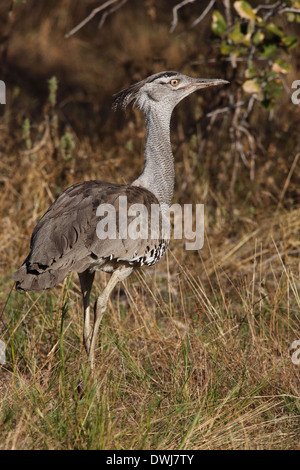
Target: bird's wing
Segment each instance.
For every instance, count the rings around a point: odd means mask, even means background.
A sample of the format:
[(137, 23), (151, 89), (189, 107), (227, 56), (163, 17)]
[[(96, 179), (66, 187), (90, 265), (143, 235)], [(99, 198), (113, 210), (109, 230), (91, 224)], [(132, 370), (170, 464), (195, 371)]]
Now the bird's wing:
[[(151, 204), (158, 204), (156, 197), (147, 189), (126, 185), (118, 185), (96, 181), (89, 181), (74, 185), (64, 191), (50, 207), (36, 226), (31, 237), (31, 250), (23, 265), (13, 276), (16, 281), (20, 281), (26, 273), (37, 275), (51, 271), (51, 276), (59, 281), (72, 271), (82, 272), (100, 260), (107, 259), (113, 260), (130, 259), (142, 255), (149, 247), (149, 240), (145, 239), (119, 238), (119, 196), (125, 196), (129, 207), (133, 204), (143, 204), (150, 212)], [(97, 225), (101, 219), (97, 214), (97, 209), (102, 204), (109, 204), (116, 209), (116, 239), (100, 239), (97, 235)], [(127, 227), (134, 218), (132, 216), (127, 218)], [(150, 225), (150, 216), (147, 221)]]

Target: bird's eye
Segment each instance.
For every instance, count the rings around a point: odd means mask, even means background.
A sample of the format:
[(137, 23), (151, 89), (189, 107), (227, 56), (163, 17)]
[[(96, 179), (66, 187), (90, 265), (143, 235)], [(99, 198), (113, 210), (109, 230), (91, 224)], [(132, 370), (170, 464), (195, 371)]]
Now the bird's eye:
[(175, 87), (179, 84), (179, 80), (177, 79), (172, 79), (170, 82), (170, 84), (174, 87)]

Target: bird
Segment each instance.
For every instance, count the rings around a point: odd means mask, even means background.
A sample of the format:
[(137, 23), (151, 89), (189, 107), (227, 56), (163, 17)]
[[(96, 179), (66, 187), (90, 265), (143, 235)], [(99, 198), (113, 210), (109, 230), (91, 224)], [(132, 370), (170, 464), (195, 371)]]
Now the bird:
[[(34, 228), (30, 243), (30, 252), (21, 266), (12, 276), (17, 290), (38, 292), (52, 288), (61, 282), (72, 272), (78, 273), (82, 295), (84, 316), (83, 323), (83, 342), (92, 372), (95, 366), (95, 353), (98, 331), (112, 291), (118, 283), (123, 281), (135, 270), (145, 266), (152, 266), (161, 259), (168, 247), (170, 241), (158, 230), (153, 237), (140, 238), (120, 237), (121, 225), (117, 224), (115, 238), (97, 237), (97, 227), (101, 218), (98, 211), (98, 207), (114, 207), (116, 216), (124, 216), (124, 212), (120, 207), (120, 200), (126, 198), (128, 211), (125, 217), (129, 223), (133, 219), (128, 210), (136, 204), (141, 204), (149, 210), (153, 204), (159, 207), (169, 206), (173, 197), (175, 178), (174, 161), (170, 138), (170, 120), (174, 107), (183, 99), (195, 91), (229, 83), (222, 79), (212, 79), (194, 78), (175, 71), (164, 71), (152, 75), (122, 90), (113, 96), (113, 109), (124, 109), (131, 103), (144, 113), (146, 128), (145, 161), (141, 175), (130, 184), (117, 184), (95, 180), (77, 183), (65, 190), (52, 204)], [(94, 317), (91, 325), (90, 296), (95, 274), (98, 270), (112, 274), (106, 286), (94, 302)], [(146, 222), (151, 229), (151, 219)]]

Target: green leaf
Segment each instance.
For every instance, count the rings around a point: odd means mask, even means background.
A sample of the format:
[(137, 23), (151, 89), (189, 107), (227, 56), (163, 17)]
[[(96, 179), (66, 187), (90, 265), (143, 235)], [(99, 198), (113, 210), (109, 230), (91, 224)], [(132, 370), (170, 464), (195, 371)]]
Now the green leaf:
[(295, 21), (295, 16), (296, 16), (295, 14), (290, 12), (286, 12), (287, 19), (290, 23), (291, 22)]
[(230, 45), (225, 41), (222, 41), (221, 44), (220, 51), (222, 55), (230, 55), (230, 53), (234, 50), (234, 46)]
[(236, 57), (238, 57), (242, 55), (247, 53), (247, 47), (235, 47), (233, 51), (233, 55)]
[(269, 23), (266, 27), (267, 30), (272, 33), (280, 37), (282, 37), (284, 36), (284, 32), (278, 27), (273, 23)]
[(253, 78), (255, 77), (257, 73), (256, 72), (253, 61), (251, 59), (248, 63), (248, 67), (245, 72), (245, 78), (249, 78), (247, 79)]
[(234, 2), (234, 7), (237, 12), (241, 18), (247, 19), (250, 20), (254, 20), (257, 18), (255, 13), (249, 3), (243, 0), (244, 1), (238, 1)]
[(261, 44), (263, 41), (265, 37), (263, 33), (259, 31), (253, 36), (252, 40), (255, 45)]
[(297, 44), (297, 38), (293, 36), (285, 36), (287, 37), (283, 37), (281, 41), (284, 46), (289, 49), (293, 49)]
[(241, 31), (240, 25), (239, 23), (235, 23), (234, 28), (229, 32), (228, 37), (230, 39), (235, 43), (237, 44), (243, 42), (245, 36)]
[(255, 22), (256, 21), (249, 21), (247, 27), (247, 32), (246, 36), (247, 36), (251, 37), (253, 34), (255, 30), (256, 25)]
[(218, 10), (214, 10), (212, 16), (212, 21), (211, 28), (213, 32), (213, 33), (219, 36), (223, 36), (225, 34), (227, 27), (226, 21), (225, 20), (223, 16)]
[(242, 87), (245, 92), (249, 94), (256, 94), (259, 100), (262, 100), (263, 98), (262, 90), (261, 89), (260, 85), (257, 80), (252, 79), (251, 80), (247, 80), (243, 83)]
[[(276, 99), (280, 98), (283, 92), (283, 86), (281, 80), (277, 77), (273, 79), (266, 82), (264, 86), (264, 90), (265, 98), (271, 100), (275, 102), (277, 100)], [(266, 77), (271, 76), (271, 73), (270, 73), (266, 75), (268, 76)]]
[(276, 45), (274, 44), (270, 44), (268, 45), (264, 45), (263, 50), (261, 53), (261, 55), (265, 57), (269, 57), (276, 52), (277, 52), (278, 49)]
[(272, 66), (272, 70), (277, 73), (286, 74), (290, 71), (290, 66), (284, 60), (280, 59), (279, 59), (275, 61)]

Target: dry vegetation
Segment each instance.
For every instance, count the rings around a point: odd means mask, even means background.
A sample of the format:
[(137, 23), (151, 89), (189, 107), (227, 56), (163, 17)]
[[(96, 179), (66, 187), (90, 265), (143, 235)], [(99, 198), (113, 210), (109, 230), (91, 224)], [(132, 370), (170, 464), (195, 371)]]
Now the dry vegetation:
[[(299, 132), (299, 110), (286, 94), (270, 113), (257, 106), (253, 111), (250, 122), (256, 146), (254, 175), (234, 153), (231, 138), (232, 112), (219, 115), (212, 121), (205, 116), (208, 111), (227, 105), (228, 89), (195, 95), (180, 105), (174, 114), (173, 137), (177, 179), (175, 199), (181, 202), (204, 203), (206, 214), (206, 236), (204, 248), (198, 252), (185, 252), (182, 242), (174, 240), (166, 257), (155, 267), (134, 275), (113, 294), (100, 334), (95, 378), (89, 377), (82, 340), (82, 316), (81, 297), (76, 275), (69, 277), (63, 286), (41, 295), (23, 295), (14, 291), (10, 276), (26, 256), (33, 227), (55, 197), (72, 183), (90, 179), (101, 179), (120, 183), (132, 180), (142, 168), (144, 139), (143, 117), (136, 111), (113, 115), (110, 109), (111, 95), (129, 83), (162, 69), (174, 69), (200, 76), (230, 78), (229, 64), (189, 65), (214, 53), (209, 38), (209, 22), (185, 32), (181, 35), (169, 34), (171, 19), (170, 2), (132, 2), (108, 18), (102, 29), (97, 31), (98, 17), (68, 41), (63, 36), (99, 3), (89, 1), (27, 2), (15, 5), (12, 14), (8, 17), (9, 2), (1, 2), (1, 34), (8, 39), (0, 43), (1, 72), (8, 88), (7, 104), (0, 107), (0, 183), (1, 187), (0, 336), (7, 344), (7, 363), (0, 367), (0, 448), (6, 449), (299, 449), (299, 365), (292, 363), (290, 345), (299, 338), (300, 280)], [(292, 59), (288, 83), (299, 76), (297, 49)], [(55, 102), (49, 90), (48, 81), (54, 75), (59, 79)], [(98, 274), (98, 290), (107, 281), (106, 275)], [(85, 394), (78, 393), (77, 384), (85, 381)], [(183, 21), (196, 13), (187, 8)]]

